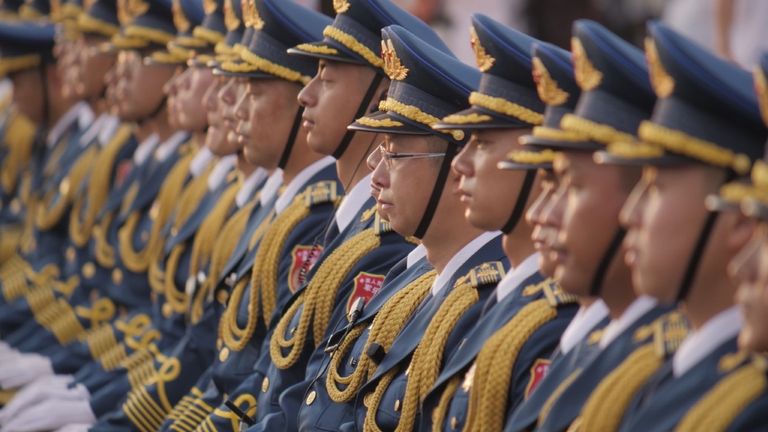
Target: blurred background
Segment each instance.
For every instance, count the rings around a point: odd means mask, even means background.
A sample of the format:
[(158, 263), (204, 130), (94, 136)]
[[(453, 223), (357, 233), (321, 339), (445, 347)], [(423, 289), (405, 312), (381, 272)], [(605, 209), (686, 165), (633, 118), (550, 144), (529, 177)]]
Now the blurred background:
[[(565, 48), (569, 47), (571, 23), (576, 19), (587, 18), (600, 22), (632, 43), (642, 47), (645, 30), (645, 22), (650, 19), (660, 19), (689, 37), (722, 56), (749, 69), (753, 68), (760, 54), (768, 50), (768, 0), (394, 0), (399, 4), (432, 25), (443, 37), (459, 58), (470, 64), (475, 64), (469, 41), (470, 16), (474, 13), (482, 13), (542, 40), (550, 42)], [(330, 16), (334, 16), (332, 0), (298, 0), (306, 5), (319, 9)]]

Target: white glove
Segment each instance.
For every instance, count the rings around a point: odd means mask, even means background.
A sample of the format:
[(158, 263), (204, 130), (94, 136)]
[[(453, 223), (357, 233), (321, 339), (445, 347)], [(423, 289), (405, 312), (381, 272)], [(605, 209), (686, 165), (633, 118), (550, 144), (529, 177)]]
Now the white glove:
[(54, 430), (70, 424), (87, 424), (92, 425), (96, 422), (96, 418), (91, 409), (89, 401), (75, 400), (55, 400), (44, 402), (26, 410), (3, 426), (3, 431), (14, 432), (28, 432), (46, 430)]
[(56, 430), (55, 432), (86, 432), (94, 425), (90, 424), (71, 424), (66, 426), (65, 426)]
[(0, 364), (4, 365), (9, 365), (25, 354), (19, 351), (9, 347), (9, 348), (0, 352)]
[(2, 369), (0, 369), (0, 388), (7, 389), (20, 387), (25, 385), (42, 376), (50, 376), (54, 374), (50, 359), (46, 357), (36, 354), (24, 354), (16, 359), (12, 364), (8, 365), (4, 364)]
[(0, 410), (0, 425), (5, 424), (23, 410), (34, 406), (47, 399), (74, 399), (80, 397), (85, 393), (85, 399), (89, 398), (88, 391), (81, 385), (71, 389), (67, 387), (73, 379), (71, 375), (55, 375), (40, 378), (27, 385), (17, 392), (5, 407)]

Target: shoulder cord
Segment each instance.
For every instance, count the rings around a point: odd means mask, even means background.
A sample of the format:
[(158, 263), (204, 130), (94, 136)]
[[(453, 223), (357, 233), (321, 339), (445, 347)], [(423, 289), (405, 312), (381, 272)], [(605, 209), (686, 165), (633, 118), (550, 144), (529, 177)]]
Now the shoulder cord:
[(69, 173), (62, 182), (59, 187), (48, 191), (37, 208), (35, 213), (35, 225), (38, 230), (44, 231), (51, 230), (58, 224), (82, 183), (93, 165), (98, 153), (96, 146), (89, 146), (87, 150), (80, 156), (72, 167)]

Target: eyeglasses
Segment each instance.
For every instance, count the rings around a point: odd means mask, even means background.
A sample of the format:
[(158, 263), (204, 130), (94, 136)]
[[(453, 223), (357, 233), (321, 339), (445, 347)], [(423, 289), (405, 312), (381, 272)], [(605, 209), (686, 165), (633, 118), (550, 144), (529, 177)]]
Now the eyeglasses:
[(367, 164), (372, 170), (376, 168), (381, 161), (383, 159), (388, 169), (392, 168), (392, 160), (416, 159), (433, 158), (443, 157), (447, 154), (444, 152), (399, 152), (399, 153), (387, 151), (382, 143), (367, 157)]

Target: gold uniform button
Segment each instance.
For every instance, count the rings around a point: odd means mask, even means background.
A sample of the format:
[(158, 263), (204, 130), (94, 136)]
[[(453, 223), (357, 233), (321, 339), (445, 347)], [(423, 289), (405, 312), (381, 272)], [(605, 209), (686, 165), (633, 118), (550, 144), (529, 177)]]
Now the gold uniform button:
[(164, 303), (162, 307), (162, 313), (165, 318), (170, 318), (173, 312), (171, 305), (167, 303)]
[(220, 362), (222, 362), (226, 361), (229, 356), (230, 351), (229, 350), (227, 347), (224, 347), (219, 353), (219, 358)]
[(454, 416), (453, 416), (450, 421), (450, 425), (452, 430), (456, 430), (458, 425), (458, 421), (456, 417)]
[(401, 407), (401, 402), (399, 399), (395, 401), (394, 406), (394, 410), (395, 412), (399, 412)]
[(316, 392), (317, 391), (312, 390), (308, 395), (305, 402), (307, 406), (311, 405), (315, 400), (317, 395)]
[(217, 301), (221, 304), (226, 304), (227, 300), (228, 300), (229, 294), (226, 290), (220, 290), (216, 295)]
[(262, 380), (261, 390), (264, 394), (265, 393), (268, 391), (270, 382), (268, 377), (264, 377), (263, 382)]
[(65, 253), (65, 257), (68, 263), (69, 261), (70, 263), (74, 261), (76, 257), (76, 252), (74, 247), (70, 246), (71, 247), (68, 247)]
[(114, 269), (112, 273), (112, 279), (113, 283), (117, 284), (121, 284), (123, 280), (123, 274), (121, 270), (119, 269)]
[(17, 214), (21, 211), (22, 207), (21, 202), (18, 198), (16, 198), (11, 201), (10, 206), (10, 210), (13, 214)]
[(67, 195), (70, 189), (70, 181), (69, 177), (66, 177), (59, 186), (59, 193), (62, 195)]
[(88, 262), (83, 265), (83, 266), (81, 270), (82, 273), (85, 278), (89, 279), (94, 277), (96, 270), (95, 266), (92, 262)]

